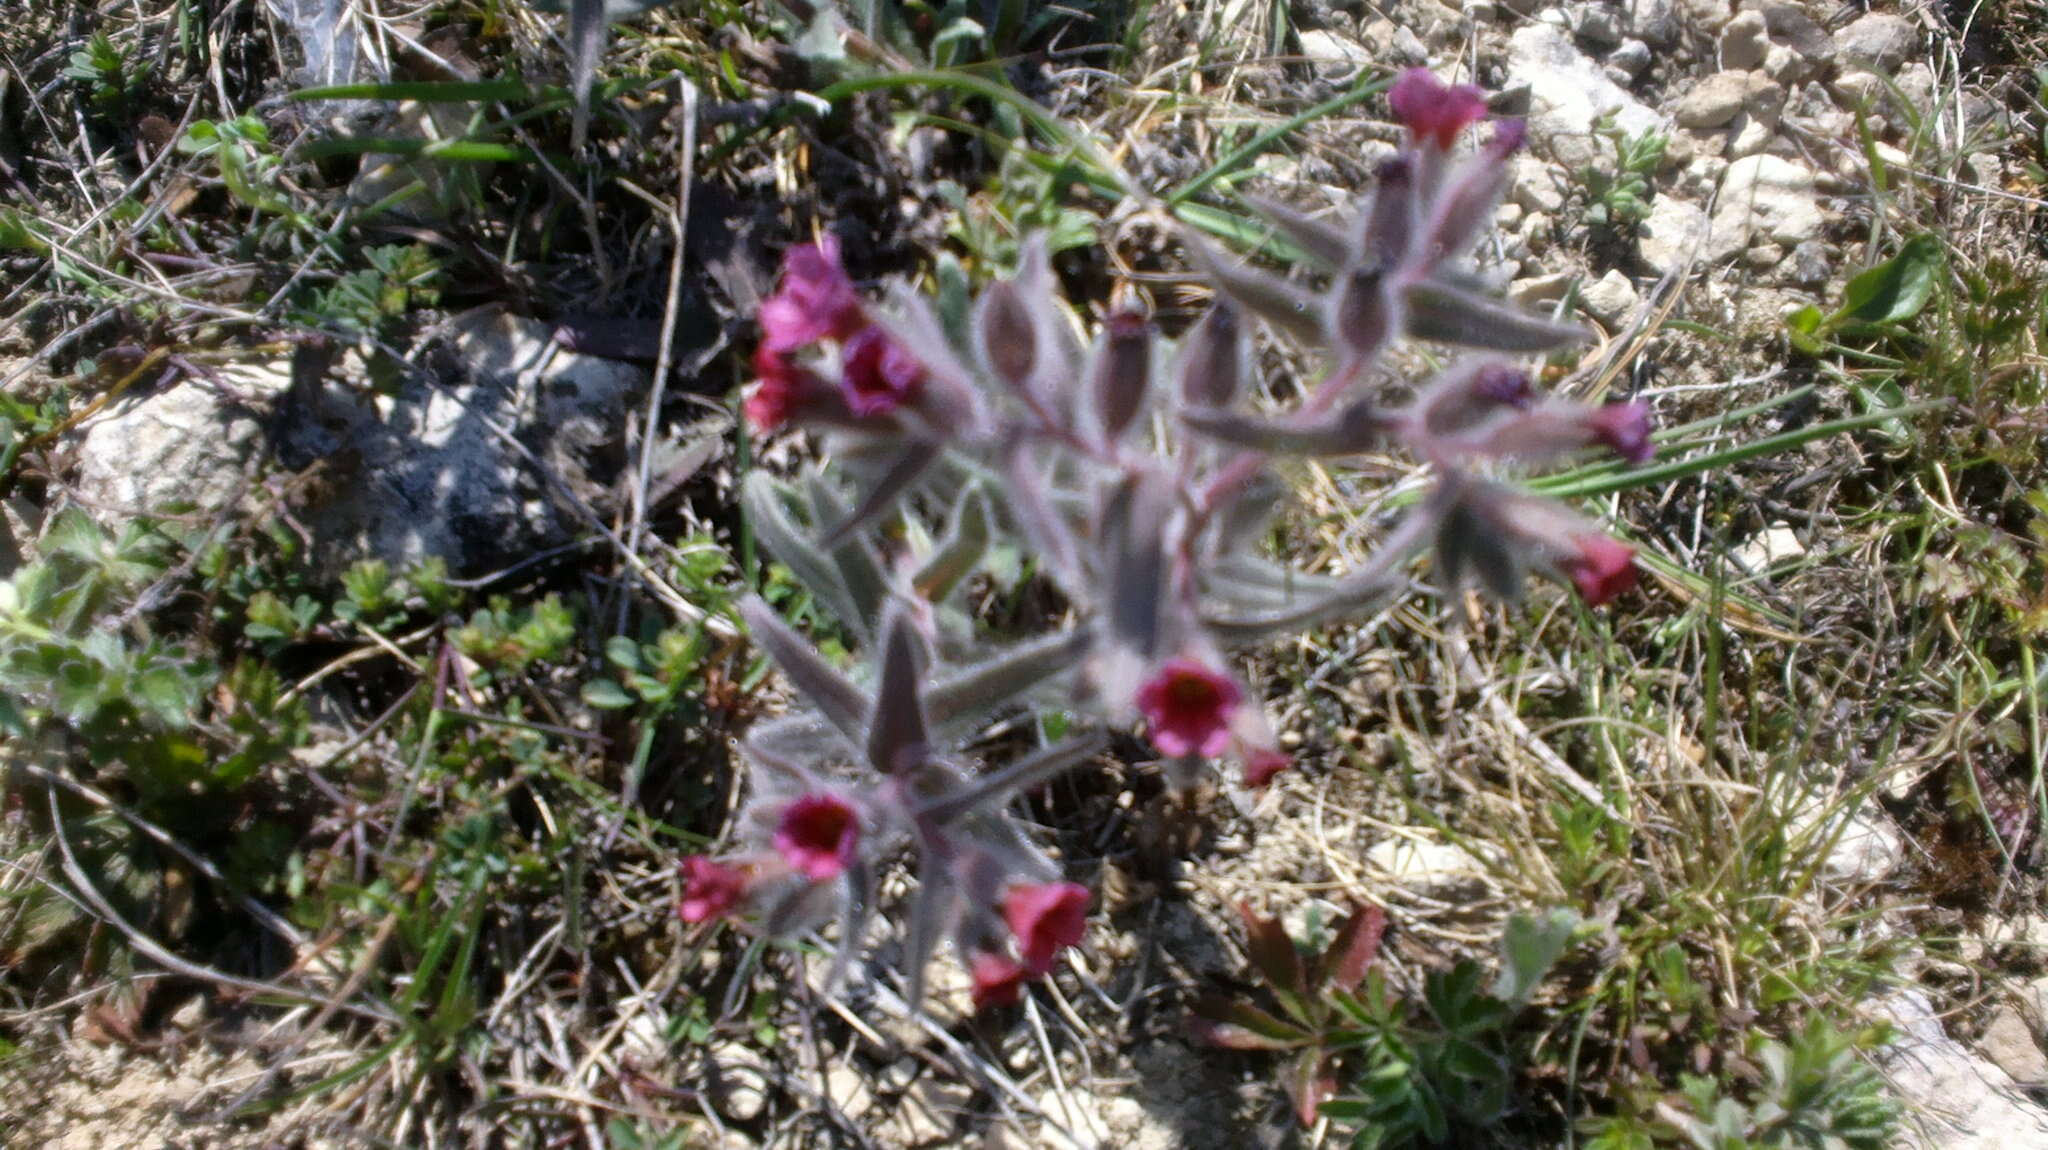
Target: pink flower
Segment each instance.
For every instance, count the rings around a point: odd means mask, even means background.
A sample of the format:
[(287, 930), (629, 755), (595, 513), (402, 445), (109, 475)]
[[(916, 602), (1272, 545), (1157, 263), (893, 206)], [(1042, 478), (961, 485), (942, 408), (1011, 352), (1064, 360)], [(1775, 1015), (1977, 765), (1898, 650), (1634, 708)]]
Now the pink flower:
[(1034, 977), (1048, 972), (1059, 949), (1078, 944), (1083, 934), (1090, 897), (1087, 889), (1070, 881), (1044, 884), (1022, 884), (1011, 887), (1005, 896), (1003, 908), (1004, 917), (1017, 941), (1026, 971)]
[(1405, 71), (1389, 93), (1390, 107), (1418, 143), (1426, 142), (1445, 152), (1451, 150), (1463, 129), (1485, 115), (1485, 93), (1474, 85), (1444, 85), (1427, 69), (1417, 67)]
[(856, 333), (844, 344), (841, 389), (849, 407), (859, 416), (883, 415), (914, 400), (927, 374), (921, 363), (877, 327), (869, 325)]
[(826, 793), (800, 796), (784, 808), (773, 836), (773, 844), (792, 868), (814, 881), (828, 880), (840, 874), (853, 860), (859, 837), (859, 819), (854, 809), (840, 798)]
[(1003, 955), (988, 951), (979, 951), (973, 955), (970, 965), (972, 1003), (977, 1011), (993, 1006), (1012, 1006), (1019, 1000), (1024, 982), (1030, 977), (1025, 968), (1014, 960)]
[(1192, 659), (1178, 658), (1167, 661), (1155, 676), (1140, 687), (1136, 703), (1146, 719), (1149, 738), (1164, 753), (1170, 756), (1200, 755), (1210, 758), (1225, 751), (1230, 739), (1230, 716), (1241, 700), (1241, 691), (1232, 679), (1212, 671)]
[(1249, 752), (1244, 760), (1242, 777), (1244, 785), (1253, 789), (1265, 788), (1279, 772), (1291, 766), (1291, 759), (1284, 753), (1272, 748), (1263, 748)]
[(1563, 567), (1588, 605), (1597, 606), (1604, 604), (1635, 585), (1638, 577), (1633, 548), (1604, 535), (1586, 533), (1575, 540), (1578, 551), (1563, 562)]
[(757, 317), (763, 331), (763, 345), (776, 353), (791, 351), (827, 338), (846, 339), (865, 324), (863, 304), (841, 264), (838, 240), (828, 235), (817, 243), (799, 245), (786, 250), (779, 290), (761, 304)]
[(1638, 400), (1604, 405), (1588, 417), (1588, 426), (1597, 441), (1607, 446), (1623, 458), (1634, 463), (1646, 462), (1655, 456), (1655, 449), (1650, 440), (1650, 422), (1648, 407)]
[(718, 862), (705, 856), (690, 856), (681, 861), (685, 887), (678, 909), (684, 923), (698, 924), (723, 915), (741, 902), (747, 891), (748, 877), (744, 871)]

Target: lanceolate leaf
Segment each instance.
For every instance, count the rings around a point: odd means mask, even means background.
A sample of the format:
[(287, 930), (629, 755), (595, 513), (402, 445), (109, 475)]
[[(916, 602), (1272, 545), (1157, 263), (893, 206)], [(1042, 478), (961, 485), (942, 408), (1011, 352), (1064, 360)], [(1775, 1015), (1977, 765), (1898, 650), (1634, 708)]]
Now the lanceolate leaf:
[(990, 517), (987, 499), (978, 486), (969, 489), (958, 504), (948, 533), (913, 579), (913, 587), (919, 595), (931, 602), (941, 601), (980, 564), (991, 538)]
[(1107, 743), (1100, 733), (1091, 733), (1054, 745), (975, 780), (963, 789), (922, 809), (922, 815), (940, 823), (949, 822), (978, 808), (997, 804), (1011, 796), (1043, 784), (1100, 752)]
[(905, 444), (899, 457), (882, 475), (856, 508), (839, 516), (824, 534), (824, 544), (837, 550), (848, 537), (890, 508), (931, 466), (942, 453), (937, 445), (922, 441), (912, 441)]
[(1305, 1029), (1249, 1004), (1216, 995), (1204, 995), (1192, 1004), (1191, 1028), (1197, 1039), (1211, 1045), (1238, 1050), (1287, 1050), (1298, 1049), (1312, 1042), (1315, 1036)]
[(1261, 917), (1246, 904), (1240, 903), (1239, 911), (1247, 929), (1247, 946), (1252, 964), (1275, 990), (1284, 996), (1300, 996), (1305, 988), (1305, 971), (1300, 953), (1278, 919)]
[(821, 657), (805, 639), (798, 635), (758, 596), (748, 596), (739, 607), (755, 644), (768, 654), (807, 702), (856, 747), (867, 745), (866, 726), (871, 703), (864, 694)]
[(924, 660), (919, 638), (906, 611), (892, 612), (882, 636), (881, 666), (867, 748), (870, 765), (885, 775), (913, 770), (925, 761), (929, 743), (920, 689)]
[(1246, 201), (1255, 211), (1273, 223), (1306, 253), (1329, 270), (1337, 270), (1351, 262), (1354, 257), (1348, 238), (1342, 228), (1308, 216), (1283, 203), (1257, 196), (1246, 196)]
[(1162, 533), (1169, 508), (1170, 494), (1159, 485), (1134, 476), (1123, 483), (1106, 504), (1099, 529), (1100, 541), (1108, 548), (1107, 611), (1111, 635), (1148, 659), (1158, 651), (1163, 615), (1161, 590), (1165, 585), (1166, 563)]
[(1327, 1058), (1319, 1048), (1302, 1051), (1289, 1060), (1285, 1082), (1290, 1098), (1294, 1103), (1296, 1117), (1304, 1127), (1314, 1127), (1322, 1102), (1336, 1094), (1335, 1076), (1329, 1070)]
[(1585, 332), (1576, 326), (1559, 324), (1525, 312), (1509, 304), (1431, 279), (1410, 283), (1405, 292), (1408, 334), (1418, 338), (1456, 345), (1519, 354), (1549, 352), (1584, 340)]
[[(948, 867), (935, 865), (919, 865), (919, 884), (905, 929), (904, 969), (906, 976), (906, 1000), (910, 1009), (915, 1012), (922, 1003), (926, 969), (939, 941), (951, 925), (951, 911), (956, 894)], [(920, 861), (927, 859), (924, 845), (920, 844)]]
[(1385, 911), (1375, 904), (1355, 908), (1339, 929), (1319, 960), (1319, 973), (1328, 984), (1345, 991), (1353, 990), (1363, 979), (1367, 971), (1377, 958), (1386, 923)]
[(858, 520), (861, 511), (848, 511), (844, 503), (821, 475), (813, 474), (806, 486), (814, 521), (821, 524), (835, 523), (840, 526), (825, 532), (819, 544), (827, 549), (857, 616), (848, 626), (863, 638), (870, 636), (889, 594), (889, 585), (880, 563), (863, 538), (844, 527)]
[(1312, 348), (1320, 348), (1324, 342), (1321, 318), (1316, 307), (1308, 297), (1277, 277), (1242, 266), (1187, 232), (1184, 239), (1191, 261), (1227, 296), (1247, 310)]
[(1182, 411), (1182, 422), (1195, 431), (1222, 442), (1266, 453), (1327, 457), (1359, 454), (1384, 445), (1388, 426), (1370, 400), (1361, 399), (1308, 423), (1269, 421), (1239, 410), (1192, 408)]
[(751, 529), (770, 554), (790, 569), (797, 581), (857, 636), (866, 636), (870, 623), (846, 585), (843, 571), (796, 526), (785, 510), (779, 484), (764, 471), (749, 473), (742, 490), (742, 506)]
[(974, 716), (989, 716), (1018, 701), (1021, 694), (1075, 667), (1089, 646), (1089, 635), (1083, 630), (1050, 634), (1003, 649), (987, 661), (959, 671), (937, 683), (926, 693), (927, 719), (936, 726), (948, 726)]

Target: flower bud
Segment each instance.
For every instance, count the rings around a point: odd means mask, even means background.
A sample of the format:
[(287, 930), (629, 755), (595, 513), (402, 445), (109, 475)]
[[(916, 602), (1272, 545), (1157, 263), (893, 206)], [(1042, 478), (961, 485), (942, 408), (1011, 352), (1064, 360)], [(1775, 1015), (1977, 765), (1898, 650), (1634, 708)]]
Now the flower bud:
[(694, 925), (722, 916), (730, 911), (744, 899), (749, 885), (748, 875), (741, 869), (723, 864), (704, 856), (690, 856), (681, 863), (685, 888), (677, 910), (683, 921)]
[(1142, 409), (1150, 381), (1151, 365), (1151, 326), (1140, 312), (1119, 309), (1108, 317), (1091, 372), (1091, 387), (1104, 440), (1112, 443), (1120, 438)]
[(1654, 458), (1656, 451), (1650, 440), (1650, 421), (1648, 406), (1638, 400), (1608, 404), (1596, 410), (1587, 418), (1586, 423), (1595, 439), (1629, 462), (1642, 463)]
[(987, 368), (1012, 387), (1022, 388), (1028, 385), (1037, 362), (1037, 337), (1031, 315), (1013, 282), (1002, 281), (990, 285), (981, 297), (976, 310), (976, 332)]
[(1241, 390), (1246, 365), (1243, 326), (1238, 307), (1220, 295), (1209, 311), (1188, 335), (1179, 352), (1178, 375), (1183, 402), (1192, 407), (1224, 408), (1233, 402)]

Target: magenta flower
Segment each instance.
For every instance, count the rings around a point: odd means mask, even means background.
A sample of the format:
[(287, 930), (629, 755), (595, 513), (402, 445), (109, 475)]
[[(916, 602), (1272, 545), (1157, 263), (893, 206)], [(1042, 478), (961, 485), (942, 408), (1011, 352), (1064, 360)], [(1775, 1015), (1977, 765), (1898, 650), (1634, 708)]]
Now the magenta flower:
[(840, 874), (853, 860), (860, 833), (859, 819), (854, 809), (840, 798), (827, 794), (810, 794), (798, 798), (784, 808), (773, 836), (774, 846), (793, 869), (814, 881), (830, 880)]
[(681, 864), (685, 887), (678, 909), (680, 916), (685, 923), (698, 924), (724, 915), (744, 899), (748, 886), (748, 876), (744, 871), (718, 862), (705, 856), (692, 856), (684, 859)]
[(1154, 677), (1140, 686), (1136, 703), (1146, 719), (1148, 737), (1165, 754), (1176, 757), (1194, 755), (1212, 757), (1223, 752), (1229, 744), (1231, 714), (1241, 701), (1242, 693), (1234, 681), (1187, 657), (1168, 660)]
[(815, 244), (802, 244), (785, 251), (781, 282), (777, 292), (761, 303), (757, 316), (763, 332), (763, 346), (778, 353), (799, 349), (826, 338), (847, 339), (865, 324), (863, 304), (841, 264), (838, 240), (828, 235)]
[(1017, 941), (1025, 970), (1033, 976), (1046, 974), (1059, 950), (1079, 943), (1083, 934), (1090, 897), (1087, 889), (1070, 881), (1044, 884), (1022, 884), (1011, 887), (1004, 898), (1003, 915)]
[(1648, 406), (1639, 401), (1606, 404), (1588, 417), (1588, 426), (1597, 441), (1607, 446), (1629, 462), (1642, 463), (1654, 457), (1655, 449), (1650, 440), (1650, 423)]
[(883, 415), (914, 400), (926, 376), (925, 367), (898, 343), (875, 326), (867, 326), (856, 333), (844, 344), (841, 389), (849, 407), (859, 416)]
[(753, 361), (757, 381), (744, 400), (743, 414), (756, 431), (765, 432), (778, 428), (791, 421), (800, 409), (807, 382), (812, 382), (809, 371), (792, 363), (782, 354), (772, 350), (765, 341), (756, 350)]
[(1418, 143), (1426, 142), (1445, 152), (1451, 150), (1463, 129), (1486, 115), (1485, 93), (1474, 85), (1444, 85), (1428, 69), (1417, 67), (1405, 71), (1389, 93), (1389, 103), (1395, 115), (1408, 129)]
[(1011, 1006), (1019, 1000), (1024, 983), (1030, 976), (1023, 966), (1009, 957), (989, 951), (979, 951), (973, 955), (970, 965), (972, 1003), (977, 1011), (993, 1006)]
[(1242, 780), (1245, 786), (1252, 789), (1261, 789), (1268, 785), (1277, 774), (1291, 766), (1291, 758), (1284, 753), (1272, 748), (1263, 748), (1247, 753), (1243, 766)]
[(1634, 561), (1634, 549), (1605, 535), (1588, 534), (1576, 538), (1577, 553), (1565, 559), (1562, 566), (1588, 605), (1598, 607), (1636, 585), (1638, 574)]

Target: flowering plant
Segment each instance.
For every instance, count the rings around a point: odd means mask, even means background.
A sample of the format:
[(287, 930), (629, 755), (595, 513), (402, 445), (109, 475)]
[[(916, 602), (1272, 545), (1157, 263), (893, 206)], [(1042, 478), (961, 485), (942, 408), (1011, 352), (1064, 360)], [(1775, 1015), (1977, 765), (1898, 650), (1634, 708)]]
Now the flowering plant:
[[(831, 465), (789, 484), (755, 472), (742, 495), (755, 535), (875, 658), (858, 682), (833, 666), (757, 599), (742, 608), (755, 639), (786, 675), (802, 706), (754, 731), (741, 748), (755, 782), (738, 855), (686, 861), (682, 915), (693, 922), (744, 912), (774, 934), (805, 930), (838, 914), (841, 962), (859, 950), (874, 914), (876, 868), (907, 845), (919, 880), (905, 928), (905, 975), (915, 1004), (928, 958), (948, 936), (970, 970), (978, 1005), (1007, 1004), (1081, 938), (1088, 901), (1007, 814), (1014, 797), (1101, 750), (1104, 730), (1138, 723), (1179, 786), (1214, 761), (1235, 761), (1245, 786), (1263, 786), (1289, 763), (1225, 652), (1383, 606), (1411, 588), (1410, 560), (1429, 549), (1441, 590), (1472, 583), (1512, 601), (1530, 572), (1554, 577), (1597, 605), (1629, 589), (1634, 552), (1564, 505), (1523, 492), (1491, 471), (1599, 446), (1634, 462), (1651, 456), (1647, 410), (1637, 402), (1595, 407), (1539, 395), (1515, 360), (1573, 344), (1579, 331), (1482, 295), (1461, 265), (1500, 196), (1522, 126), (1503, 121), (1468, 155), (1456, 143), (1485, 112), (1482, 94), (1414, 70), (1395, 85), (1390, 102), (1410, 133), (1354, 220), (1334, 225), (1267, 202), (1255, 206), (1328, 277), (1317, 293), (1238, 263), (1188, 235), (1188, 255), (1216, 289), (1215, 303), (1169, 354), (1141, 311), (1113, 306), (1092, 335), (1059, 298), (1045, 244), (1027, 244), (1017, 277), (990, 285), (950, 329), (927, 302), (903, 290), (878, 309), (857, 293), (830, 238), (788, 251), (779, 290), (759, 308), (762, 336), (744, 414), (760, 433), (796, 424), (828, 434)], [(1341, 577), (1308, 576), (1257, 555), (1256, 541), (1276, 501), (1275, 457), (1339, 457), (1399, 446), (1431, 470), (1436, 483), (1361, 568)], [(969, 578), (996, 539), (1013, 541), (1069, 604), (1064, 628), (999, 650), (979, 636), (965, 601)], [(1275, 415), (1254, 406), (1250, 331), (1256, 320), (1324, 358), (1329, 372), (1293, 411)], [(1049, 706), (1093, 720), (1089, 730), (996, 767), (975, 762), (957, 748), (994, 718)], [(1389, 348), (1403, 336), (1465, 349), (1402, 405), (1380, 399)]]

